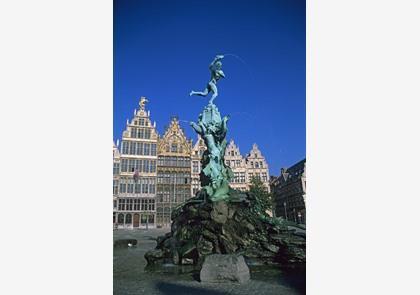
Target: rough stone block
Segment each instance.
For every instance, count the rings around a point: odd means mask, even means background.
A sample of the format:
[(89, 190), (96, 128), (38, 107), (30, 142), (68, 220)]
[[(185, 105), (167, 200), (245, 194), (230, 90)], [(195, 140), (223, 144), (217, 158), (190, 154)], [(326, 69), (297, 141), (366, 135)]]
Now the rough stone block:
[(217, 283), (229, 281), (230, 282), (235, 282), (244, 283), (250, 280), (250, 274), (249, 269), (243, 257), (232, 254), (213, 254), (206, 257), (201, 270), (200, 274), (200, 278), (201, 282), (212, 283)]

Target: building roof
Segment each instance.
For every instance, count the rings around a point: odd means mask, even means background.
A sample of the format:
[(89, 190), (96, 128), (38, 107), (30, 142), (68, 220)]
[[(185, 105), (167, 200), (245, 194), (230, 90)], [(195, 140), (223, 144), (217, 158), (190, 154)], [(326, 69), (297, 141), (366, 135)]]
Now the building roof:
[[(293, 181), (299, 178), (305, 173), (306, 165), (306, 158), (302, 160), (293, 165), (288, 168), (282, 168), (280, 175), (278, 178), (279, 184), (283, 184), (289, 181)], [(273, 182), (274, 184), (274, 179)]]

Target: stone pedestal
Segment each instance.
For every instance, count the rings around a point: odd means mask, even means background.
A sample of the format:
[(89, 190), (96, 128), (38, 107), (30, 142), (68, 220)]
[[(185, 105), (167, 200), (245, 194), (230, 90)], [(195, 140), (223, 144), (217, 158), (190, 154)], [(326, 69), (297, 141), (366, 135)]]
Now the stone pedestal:
[(244, 283), (250, 280), (250, 274), (249, 269), (245, 262), (243, 256), (240, 256), (228, 254), (214, 254), (206, 256), (206, 257), (200, 272), (200, 278), (201, 282), (209, 283), (232, 282)]

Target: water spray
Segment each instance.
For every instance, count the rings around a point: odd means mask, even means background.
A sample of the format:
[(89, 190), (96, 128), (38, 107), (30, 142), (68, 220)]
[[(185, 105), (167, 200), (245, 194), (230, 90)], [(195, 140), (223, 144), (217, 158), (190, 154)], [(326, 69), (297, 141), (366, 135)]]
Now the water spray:
[(239, 56), (235, 54), (231, 53), (227, 53), (222, 55), (226, 56), (224, 57), (228, 56), (232, 56), (239, 60), (241, 62), (246, 66), (248, 72), (253, 79), (253, 76), (250, 68), (248, 64)]

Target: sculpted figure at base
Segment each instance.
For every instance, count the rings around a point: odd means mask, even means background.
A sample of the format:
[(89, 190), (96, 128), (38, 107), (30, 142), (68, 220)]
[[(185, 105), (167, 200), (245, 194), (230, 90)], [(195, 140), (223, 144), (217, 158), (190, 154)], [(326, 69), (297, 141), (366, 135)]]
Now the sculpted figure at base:
[(227, 199), (229, 190), (229, 181), (232, 177), (232, 172), (229, 167), (226, 167), (224, 161), (224, 155), (227, 143), (226, 139), (228, 115), (222, 119), (218, 110), (214, 104), (210, 103), (199, 116), (198, 123), (192, 122), (190, 124), (195, 131), (202, 137), (208, 149), (203, 153), (202, 164), (203, 168), (200, 175), (201, 186), (206, 189), (206, 191), (212, 201)]

